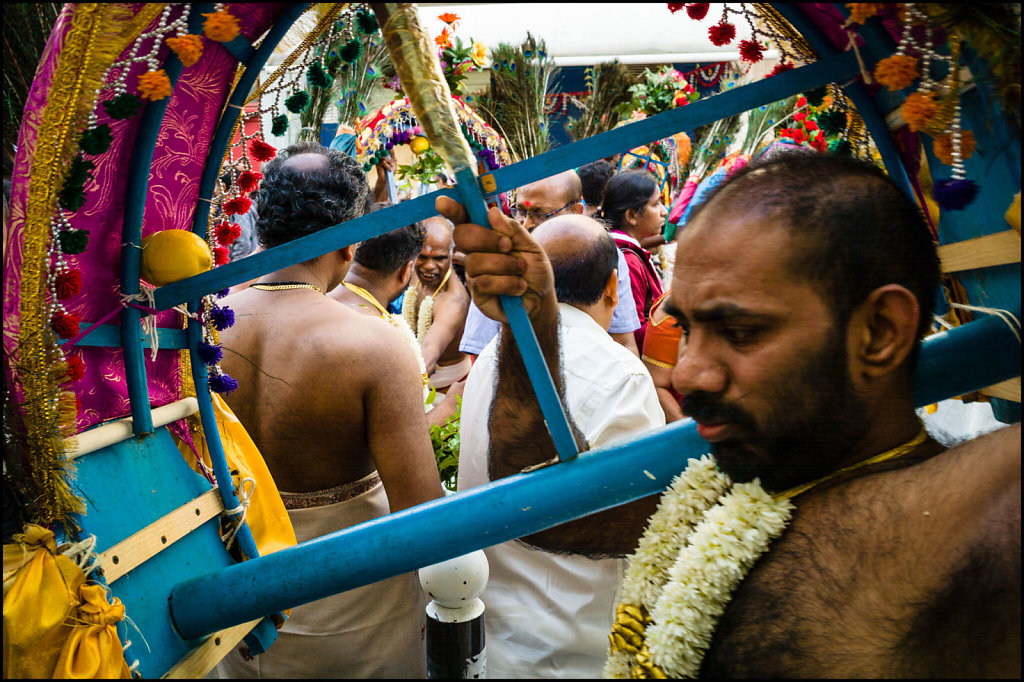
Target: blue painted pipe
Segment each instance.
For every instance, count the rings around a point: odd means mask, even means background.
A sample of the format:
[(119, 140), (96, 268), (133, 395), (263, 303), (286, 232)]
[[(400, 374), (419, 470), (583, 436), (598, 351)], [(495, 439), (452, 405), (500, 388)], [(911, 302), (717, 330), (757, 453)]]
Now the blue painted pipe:
[[(170, 595), (171, 616), (182, 637), (191, 638), (439, 562), (532, 533), (662, 491), (685, 466), (687, 460), (710, 450), (690, 420), (683, 420), (624, 443), (584, 453), (573, 459), (525, 474), (519, 474), (322, 537), (176, 585)], [(987, 318), (952, 330), (926, 341), (921, 351), (915, 404), (922, 406), (1020, 376), (1020, 334), (997, 318)]]

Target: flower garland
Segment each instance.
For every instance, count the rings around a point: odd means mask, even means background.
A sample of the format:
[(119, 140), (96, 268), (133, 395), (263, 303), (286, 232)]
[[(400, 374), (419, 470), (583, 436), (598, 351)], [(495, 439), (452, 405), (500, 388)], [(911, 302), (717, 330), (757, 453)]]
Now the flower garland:
[(449, 268), (442, 281), (432, 295), (425, 297), (417, 308), (418, 297), (416, 284), (412, 284), (406, 291), (402, 303), (402, 317), (409, 327), (416, 330), (416, 339), (421, 342), (432, 325), (433, 319), (434, 299), (437, 294), (446, 284), (453, 270)]
[(610, 652), (602, 675), (607, 678), (639, 678), (696, 677), (719, 620), (742, 580), (774, 539), (783, 533), (795, 508), (790, 500), (816, 485), (863, 466), (897, 458), (917, 448), (927, 437), (923, 421), (916, 436), (905, 444), (774, 496), (766, 492), (757, 481), (735, 484), (717, 468), (714, 458), (708, 455), (693, 460), (665, 491), (626, 569), (610, 637)]

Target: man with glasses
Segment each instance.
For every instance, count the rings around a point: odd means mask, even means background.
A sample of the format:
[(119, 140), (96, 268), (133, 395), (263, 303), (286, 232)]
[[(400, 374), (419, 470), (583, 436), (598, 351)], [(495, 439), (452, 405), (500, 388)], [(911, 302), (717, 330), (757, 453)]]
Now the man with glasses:
[[(515, 202), (510, 212), (513, 218), (522, 224), (528, 231), (532, 231), (539, 225), (556, 216), (570, 214), (582, 214), (584, 210), (582, 198), (582, 183), (576, 171), (571, 170), (525, 185), (518, 189)], [(621, 344), (639, 357), (639, 350), (636, 345), (633, 332), (640, 326), (632, 296), (628, 267), (620, 251), (617, 268), (619, 279), (617, 292), (619, 301), (614, 311), (609, 333), (615, 341)], [(498, 323), (482, 314), (475, 304), (470, 303), (459, 351), (477, 356), (497, 333), (500, 327)]]

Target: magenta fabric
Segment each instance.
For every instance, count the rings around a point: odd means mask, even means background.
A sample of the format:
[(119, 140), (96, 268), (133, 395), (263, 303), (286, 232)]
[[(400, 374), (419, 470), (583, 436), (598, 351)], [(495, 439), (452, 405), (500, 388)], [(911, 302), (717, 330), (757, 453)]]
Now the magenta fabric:
[(671, 208), (667, 219), (669, 223), (677, 224), (685, 211), (697, 188), (701, 178), (695, 174), (691, 174), (686, 180), (679, 194), (674, 201)]
[[(203, 37), (204, 52), (197, 64), (184, 69), (174, 88), (162, 122), (152, 160), (141, 237), (166, 229), (190, 229), (198, 196), (200, 179), (216, 125), (230, 93), (237, 62), (222, 45)], [(83, 293), (64, 302), (66, 309), (82, 319), (82, 329), (120, 308), (120, 277), (122, 230), (127, 175), (143, 110), (125, 121), (111, 120), (99, 106), (99, 123), (108, 123), (115, 138), (109, 151), (91, 159), (95, 163), (94, 180), (86, 185), (86, 206), (70, 216), (71, 227), (89, 231), (89, 244), (85, 253), (65, 257), (71, 267), (79, 269), (83, 280)], [(16, 400), (23, 400), (16, 375), (20, 274), (23, 268), (50, 266), (21, 262), (29, 171), (41, 113), (47, 102), (48, 92), (70, 22), (73, 4), (65, 5), (45, 51), (29, 96), (21, 132), (12, 188), (10, 238), (4, 264), (4, 351), (13, 361), (8, 374)], [(130, 415), (122, 349), (79, 346), (68, 352), (84, 359), (85, 376), (69, 386), (81, 401), (76, 425), (79, 431), (101, 422)], [(182, 398), (181, 362), (179, 350), (159, 350), (153, 362), (148, 348), (145, 352), (150, 405), (156, 407)], [(283, 2), (229, 5), (227, 9), (238, 18), (242, 35), (250, 40), (263, 34), (284, 7)], [(183, 317), (172, 310), (157, 315), (158, 327), (182, 329)], [(136, 63), (126, 80), (130, 93), (135, 91), (136, 77), (147, 68)], [(158, 55), (161, 62), (169, 52), (165, 45)]]

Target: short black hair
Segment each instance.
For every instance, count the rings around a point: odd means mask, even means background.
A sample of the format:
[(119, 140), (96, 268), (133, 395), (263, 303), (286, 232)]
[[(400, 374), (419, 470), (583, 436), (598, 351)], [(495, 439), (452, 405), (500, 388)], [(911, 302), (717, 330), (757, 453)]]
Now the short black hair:
[[(422, 220), (411, 225), (405, 226), (363, 241), (359, 245), (354, 254), (354, 262), (366, 268), (387, 275), (393, 274), (403, 267), (420, 253), (425, 242), (426, 230)], [(375, 210), (379, 210), (379, 205), (375, 205)]]
[(603, 158), (580, 167), (577, 172), (582, 184), (582, 196), (587, 205), (591, 207), (600, 207), (602, 203), (606, 185), (615, 173), (615, 167)]
[(651, 173), (641, 170), (631, 170), (618, 173), (611, 178), (606, 186), (599, 218), (611, 229), (618, 229), (622, 227), (627, 210), (640, 211), (650, 199), (659, 186), (657, 179)]
[(597, 232), (592, 242), (569, 256), (550, 257), (550, 263), (553, 271), (556, 296), (559, 302), (577, 305), (591, 305), (598, 302), (603, 294), (612, 271), (616, 269), (618, 264), (618, 251), (614, 241), (607, 232)]
[[(263, 178), (258, 190), (253, 193), (258, 213), (256, 225), (260, 243), (266, 248), (277, 246), (364, 215), (370, 210), (372, 199), (365, 173), (357, 161), (343, 152), (327, 148), (315, 142), (303, 141), (292, 145), (278, 152), (276, 157), (261, 167)], [(325, 167), (311, 170), (298, 170), (284, 163), (293, 156), (308, 153), (317, 154), (325, 158)]]
[(863, 160), (820, 154), (787, 154), (748, 164), (722, 183), (690, 216), (690, 225), (707, 211), (735, 211), (740, 207), (790, 228), (796, 238), (789, 265), (799, 274), (822, 286), (827, 301), (831, 304), (836, 321), (845, 328), (854, 309), (874, 290), (891, 282), (905, 287), (917, 297), (920, 310), (918, 336), (922, 337), (930, 331), (940, 278), (940, 265), (934, 240), (920, 209), (882, 169)]

